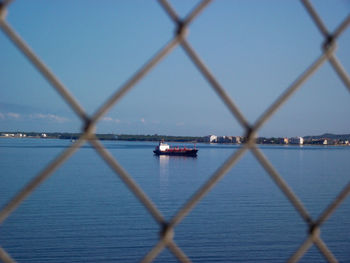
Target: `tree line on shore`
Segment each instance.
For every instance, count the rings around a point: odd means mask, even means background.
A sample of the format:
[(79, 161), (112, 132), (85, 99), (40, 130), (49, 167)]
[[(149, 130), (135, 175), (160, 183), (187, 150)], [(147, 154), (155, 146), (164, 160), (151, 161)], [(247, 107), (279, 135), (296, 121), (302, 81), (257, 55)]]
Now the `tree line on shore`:
[[(201, 143), (205, 143), (210, 142), (209, 136), (179, 136), (161, 135), (155, 134), (151, 135), (115, 134), (96, 134), (96, 137), (100, 140), (109, 140), (114, 141), (118, 140), (123, 141), (162, 141), (162, 140), (170, 142)], [(66, 133), (54, 132), (50, 133), (32, 132), (0, 132), (1, 137), (17, 137), (42, 138), (61, 139), (76, 140), (83, 134), (79, 133)], [(304, 141), (304, 144), (349, 144), (350, 138), (350, 134), (345, 134), (337, 135), (328, 133), (323, 135), (307, 136), (303, 137)], [(255, 143), (262, 144), (286, 144), (286, 138), (278, 137), (258, 137)], [(236, 136), (220, 136), (214, 143), (246, 143), (246, 138), (244, 137)], [(232, 142), (232, 138), (236, 138), (236, 142)], [(324, 143), (326, 139), (328, 143)], [(226, 140), (231, 137), (231, 140)]]

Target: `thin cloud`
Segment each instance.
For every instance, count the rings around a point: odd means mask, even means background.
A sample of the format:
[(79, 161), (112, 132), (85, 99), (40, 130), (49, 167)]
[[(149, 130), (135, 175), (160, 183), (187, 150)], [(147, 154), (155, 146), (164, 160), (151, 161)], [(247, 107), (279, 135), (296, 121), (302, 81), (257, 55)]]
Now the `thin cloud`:
[(67, 118), (52, 114), (48, 114), (36, 113), (38, 114), (34, 114), (30, 115), (30, 118), (33, 119), (37, 119), (48, 120), (53, 122), (62, 123), (66, 122), (70, 119), (67, 119)]
[(59, 123), (63, 123), (69, 121), (67, 118), (53, 114), (45, 114), (41, 113), (25, 115), (22, 115), (18, 113), (10, 112), (4, 113), (0, 112), (0, 119), (3, 120), (10, 120), (12, 119), (24, 121), (29, 120), (47, 120), (53, 122)]
[(105, 117), (101, 120), (107, 122), (120, 123), (120, 120), (115, 118), (110, 117), (106, 116), (108, 117)]
[(10, 112), (6, 114), (9, 118), (17, 119), (21, 117), (21, 115), (17, 113)]
[(17, 113), (11, 112), (4, 113), (0, 112), (0, 119), (4, 120), (7, 119), (18, 119), (22, 116), (21, 115)]

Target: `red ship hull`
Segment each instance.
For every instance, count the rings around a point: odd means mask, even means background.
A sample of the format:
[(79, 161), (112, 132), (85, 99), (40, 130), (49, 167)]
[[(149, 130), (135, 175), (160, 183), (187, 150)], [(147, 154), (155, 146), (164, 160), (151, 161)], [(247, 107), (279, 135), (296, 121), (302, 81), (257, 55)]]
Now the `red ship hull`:
[(156, 146), (155, 150), (152, 152), (157, 155), (179, 156), (190, 156), (194, 157), (198, 155), (197, 154), (198, 150), (194, 147), (194, 150), (193, 148), (189, 148), (183, 147), (184, 148), (174, 147), (172, 148), (167, 144), (162, 141), (161, 141), (158, 146)]
[(197, 156), (198, 149), (170, 149), (163, 151), (161, 151), (157, 149), (153, 151), (156, 155), (162, 155), (179, 156), (190, 156), (194, 157)]

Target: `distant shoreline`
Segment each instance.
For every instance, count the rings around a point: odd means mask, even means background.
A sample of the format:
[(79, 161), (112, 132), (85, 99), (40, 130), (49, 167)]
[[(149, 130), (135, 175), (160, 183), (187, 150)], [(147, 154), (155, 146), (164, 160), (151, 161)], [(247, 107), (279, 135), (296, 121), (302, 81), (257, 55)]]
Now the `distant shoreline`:
[[(141, 135), (119, 134), (96, 134), (96, 136), (99, 140), (118, 141), (141, 141), (156, 142), (161, 141), (185, 143), (205, 143), (228, 144), (243, 144), (246, 142), (246, 138), (241, 136), (217, 136), (213, 135), (205, 136), (178, 136), (160, 135), (156, 134), (152, 135)], [(325, 134), (321, 135), (288, 138), (284, 137), (260, 137), (256, 138), (256, 144), (275, 145), (326, 145), (324, 146), (333, 145), (350, 145), (350, 134), (343, 134), (339, 135), (333, 134)], [(29, 132), (0, 132), (0, 138), (18, 138), (51, 139), (57, 139), (76, 140), (83, 134), (79, 133), (61, 133), (57, 132), (53, 133)], [(213, 137), (216, 139), (212, 141)]]

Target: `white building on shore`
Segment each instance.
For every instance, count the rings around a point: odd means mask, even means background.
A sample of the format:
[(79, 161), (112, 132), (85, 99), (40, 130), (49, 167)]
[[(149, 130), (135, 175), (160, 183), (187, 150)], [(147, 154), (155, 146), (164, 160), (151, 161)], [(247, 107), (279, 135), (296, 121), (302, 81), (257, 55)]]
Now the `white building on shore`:
[(212, 143), (217, 143), (218, 141), (218, 137), (215, 135), (209, 135), (205, 137), (207, 142)]
[(303, 145), (304, 139), (301, 137), (293, 137), (289, 139), (289, 144), (294, 144)]

